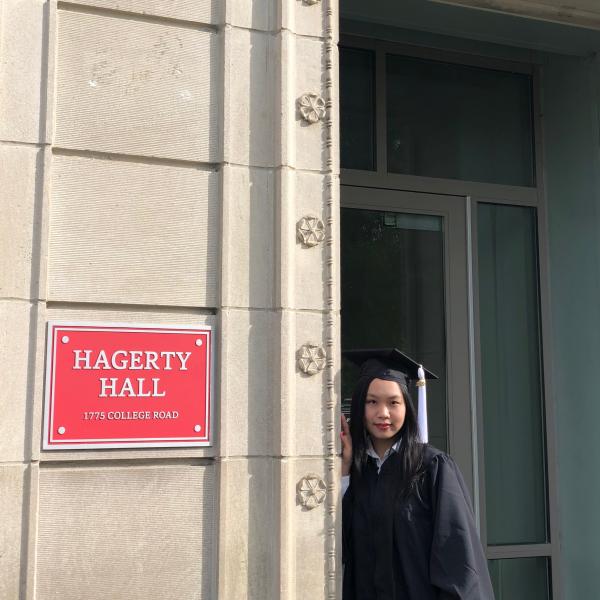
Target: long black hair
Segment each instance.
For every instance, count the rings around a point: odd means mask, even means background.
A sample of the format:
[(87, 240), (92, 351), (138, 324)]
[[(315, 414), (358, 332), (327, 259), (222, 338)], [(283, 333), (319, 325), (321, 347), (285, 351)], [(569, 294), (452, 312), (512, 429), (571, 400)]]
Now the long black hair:
[[(405, 497), (409, 495), (414, 491), (418, 493), (418, 486), (424, 473), (423, 464), (423, 445), (420, 439), (416, 410), (406, 383), (389, 378), (399, 384), (406, 407), (404, 423), (399, 433), (401, 440), (399, 451), (402, 469), (401, 495)], [(363, 376), (359, 380), (355, 388), (352, 398), (350, 428), (353, 458), (352, 475), (360, 478), (364, 466), (368, 458), (367, 452), (368, 434), (364, 421), (366, 396), (371, 382), (378, 377), (372, 376)]]

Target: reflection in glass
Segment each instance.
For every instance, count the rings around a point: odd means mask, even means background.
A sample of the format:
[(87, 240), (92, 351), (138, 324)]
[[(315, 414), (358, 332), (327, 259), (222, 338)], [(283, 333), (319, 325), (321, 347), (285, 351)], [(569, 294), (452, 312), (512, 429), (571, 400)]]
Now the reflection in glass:
[(549, 583), (548, 560), (544, 557), (536, 557), (532, 558), (524, 558), (493, 560), (487, 561), (493, 585), (496, 600), (549, 600)]
[(489, 545), (543, 543), (547, 541), (547, 516), (545, 474), (544, 432), (538, 290), (536, 213), (534, 208), (479, 203), (477, 212), (478, 232), (478, 259), (482, 400), (483, 404), (487, 534)]
[[(447, 449), (446, 401), (445, 315), (444, 308), (444, 238), (442, 218), (436, 216), (351, 209), (342, 209), (341, 223), (342, 233), (341, 269), (342, 285), (342, 349), (385, 347), (396, 347), (419, 360), (441, 378), (428, 383), (428, 413), (431, 444), (443, 450)], [(357, 368), (344, 360), (342, 372), (342, 398), (350, 399), (357, 377)]]
[(341, 148), (341, 168), (354, 169), (375, 170), (375, 105), (374, 72), (375, 59), (373, 51), (340, 47), (340, 116)]
[(522, 186), (534, 186), (534, 168), (531, 77), (527, 75), (388, 54), (386, 63), (387, 115), (387, 144), (388, 170), (395, 173)]

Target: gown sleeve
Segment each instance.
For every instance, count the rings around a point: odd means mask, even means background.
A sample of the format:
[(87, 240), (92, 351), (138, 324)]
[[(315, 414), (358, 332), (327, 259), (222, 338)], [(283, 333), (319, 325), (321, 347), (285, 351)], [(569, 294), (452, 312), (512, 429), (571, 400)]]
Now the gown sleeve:
[(452, 459), (442, 454), (434, 457), (430, 469), (431, 480), (432, 506), (434, 516), (432, 544), (430, 558), (430, 583), (440, 590), (439, 600), (495, 600), (484, 553), (475, 525), (474, 516), (466, 485), (458, 468)]
[(344, 565), (349, 562), (351, 551), (352, 521), (354, 500), (352, 487), (350, 484), (349, 487), (344, 490), (342, 500), (342, 562)]

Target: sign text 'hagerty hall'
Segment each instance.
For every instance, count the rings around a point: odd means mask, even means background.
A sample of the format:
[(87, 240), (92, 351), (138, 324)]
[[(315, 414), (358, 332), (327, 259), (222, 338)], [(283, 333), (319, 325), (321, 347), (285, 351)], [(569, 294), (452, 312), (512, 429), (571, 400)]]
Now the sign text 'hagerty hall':
[(198, 327), (49, 322), (48, 332), (43, 447), (49, 449), (193, 446), (211, 445), (212, 387), (212, 332), (210, 327)]

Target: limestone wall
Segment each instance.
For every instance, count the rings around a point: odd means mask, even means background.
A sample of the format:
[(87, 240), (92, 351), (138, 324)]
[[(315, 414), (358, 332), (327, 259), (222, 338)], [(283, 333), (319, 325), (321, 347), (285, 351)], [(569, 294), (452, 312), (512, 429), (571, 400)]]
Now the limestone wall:
[[(0, 7), (0, 241), (0, 505), (0, 599), (151, 599), (335, 598), (337, 593), (337, 424), (338, 320), (337, 7), (334, 0), (2, 0)], [(216, 335), (216, 432), (214, 447), (124, 450), (40, 451), (46, 326), (47, 320), (213, 325)]]

